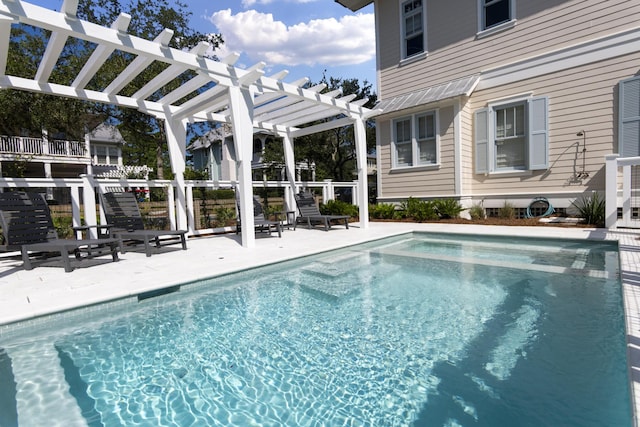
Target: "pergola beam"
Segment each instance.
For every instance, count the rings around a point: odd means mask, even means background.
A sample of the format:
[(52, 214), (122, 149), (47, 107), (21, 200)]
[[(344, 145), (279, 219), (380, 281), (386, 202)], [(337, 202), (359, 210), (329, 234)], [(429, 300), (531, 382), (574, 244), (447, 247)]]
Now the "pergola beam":
[[(203, 41), (188, 52), (168, 47), (174, 32), (165, 29), (152, 42), (126, 33), (131, 17), (122, 13), (110, 28), (77, 19), (76, 13), (79, 0), (65, 0), (60, 13), (19, 0), (0, 0), (0, 88), (9, 88), (131, 108), (164, 120), (178, 200), (177, 224), (181, 227), (187, 222), (183, 173), (185, 165), (186, 124), (202, 121), (213, 121), (232, 125), (237, 152), (242, 219), (247, 225), (253, 224), (251, 192), (251, 159), (254, 129), (263, 129), (277, 135), (286, 135), (289, 179), (295, 184), (292, 170), (293, 138), (356, 123), (359, 183), (365, 183), (358, 201), (366, 200), (366, 146), (364, 120), (380, 112), (363, 108), (366, 99), (350, 103), (354, 96), (337, 97), (340, 92), (320, 93), (327, 85), (304, 88), (308, 78), (289, 83), (281, 81), (288, 74), (285, 70), (268, 77), (264, 75), (265, 63), (258, 63), (248, 69), (235, 68), (239, 55), (234, 52), (219, 62), (203, 57), (211, 47)], [(52, 32), (34, 79), (6, 75), (11, 28), (14, 23), (22, 23)], [(58, 62), (67, 40), (73, 38), (97, 45), (87, 62), (69, 85), (50, 83), (49, 79)], [(116, 51), (134, 58), (124, 70), (102, 91), (84, 89), (108, 59)], [(131, 97), (118, 94), (156, 61), (165, 65), (165, 69), (145, 83)], [(158, 101), (147, 100), (155, 93), (182, 76), (190, 77)], [(249, 225), (242, 237), (243, 246), (253, 246), (254, 238)], [(316, 120), (341, 117), (318, 125), (299, 128)], [(176, 104), (192, 93), (198, 94), (180, 105)]]

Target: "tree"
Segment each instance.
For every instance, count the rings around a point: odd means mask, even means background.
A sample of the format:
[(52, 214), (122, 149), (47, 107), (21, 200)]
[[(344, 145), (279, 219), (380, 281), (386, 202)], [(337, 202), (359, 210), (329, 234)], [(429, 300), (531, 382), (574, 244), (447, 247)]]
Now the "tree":
[[(162, 179), (168, 151), (162, 122), (137, 110), (14, 90), (1, 90), (0, 95), (0, 134), (36, 134), (45, 128), (51, 133), (63, 132), (68, 136), (79, 139), (89, 130), (105, 120), (119, 126), (128, 143), (124, 150), (125, 162), (129, 164), (140, 164), (141, 159), (148, 164), (155, 164), (157, 177)], [(81, 0), (77, 12), (78, 18), (109, 27), (122, 11), (132, 16), (129, 33), (147, 39), (153, 39), (166, 27), (175, 31), (169, 46), (178, 49), (189, 49), (202, 40), (208, 42), (215, 48), (224, 42), (219, 34), (205, 34), (194, 31), (189, 25), (190, 13), (185, 4), (178, 0), (171, 4), (166, 0), (134, 0), (125, 4), (117, 0)], [(7, 74), (31, 78), (35, 75), (50, 36), (49, 32), (26, 25), (20, 24), (12, 27), (11, 44), (7, 65)], [(77, 39), (68, 39), (49, 81), (68, 85), (85, 63), (95, 48), (95, 44)], [(88, 85), (88, 89), (102, 91), (135, 57), (123, 51), (115, 51)], [(119, 93), (130, 96), (168, 65), (155, 62)], [(151, 96), (155, 100), (174, 89), (193, 76), (193, 73), (185, 73)]]

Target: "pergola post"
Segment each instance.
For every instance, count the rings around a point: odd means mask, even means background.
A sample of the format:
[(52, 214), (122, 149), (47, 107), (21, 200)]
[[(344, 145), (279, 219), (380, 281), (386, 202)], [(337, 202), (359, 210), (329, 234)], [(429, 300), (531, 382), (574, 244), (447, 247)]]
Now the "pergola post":
[(186, 202), (184, 173), (186, 166), (186, 122), (182, 120), (178, 120), (168, 117), (164, 121), (167, 141), (171, 165), (176, 185), (175, 191), (177, 196), (176, 201), (176, 222), (175, 227), (178, 229), (186, 230), (188, 225), (187, 223)]
[(242, 246), (249, 248), (255, 247), (254, 219), (253, 206), (253, 190), (251, 168), (253, 136), (253, 104), (250, 90), (243, 88), (232, 86), (228, 88), (229, 102), (233, 132), (233, 140), (236, 152), (240, 213), (240, 219), (243, 229), (241, 234)]
[(285, 194), (285, 200), (287, 204), (286, 211), (297, 211), (296, 206), (294, 201), (294, 197), (296, 192), (296, 178), (295, 161), (293, 139), (289, 134), (283, 134), (283, 147), (285, 162), (285, 169), (290, 186), (288, 194)]
[(354, 122), (354, 133), (356, 149), (357, 166), (359, 190), (357, 193), (357, 203), (359, 207), (360, 225), (363, 228), (368, 228), (369, 224), (368, 217), (368, 188), (367, 167), (366, 144), (366, 132), (364, 120), (360, 118), (356, 118)]

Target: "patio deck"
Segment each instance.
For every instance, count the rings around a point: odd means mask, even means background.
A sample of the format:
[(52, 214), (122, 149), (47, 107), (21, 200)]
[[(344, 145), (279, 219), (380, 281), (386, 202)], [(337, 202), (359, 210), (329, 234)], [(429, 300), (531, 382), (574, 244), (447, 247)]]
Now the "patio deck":
[[(640, 230), (615, 230), (556, 227), (508, 227), (496, 226), (373, 222), (368, 229), (360, 229), (357, 224), (351, 224), (349, 230), (337, 226), (326, 232), (316, 229), (299, 228), (295, 231), (284, 231), (281, 238), (257, 235), (255, 248), (248, 249), (241, 246), (240, 237), (235, 234), (227, 234), (208, 237), (190, 238), (186, 252), (178, 248), (163, 248), (163, 253), (147, 258), (143, 252), (128, 252), (121, 256), (121, 261), (114, 264), (109, 258), (80, 261), (77, 265), (81, 267), (70, 273), (65, 273), (62, 267), (38, 267), (30, 271), (23, 271), (19, 257), (0, 257), (0, 335), (3, 325), (52, 313), (113, 300), (183, 283), (308, 255), (412, 231), (425, 231), (510, 236), (610, 240), (619, 240), (628, 344), (628, 359), (635, 414), (640, 413), (640, 310)], [(83, 264), (102, 264), (83, 268)], [(634, 425), (639, 426), (635, 416)]]

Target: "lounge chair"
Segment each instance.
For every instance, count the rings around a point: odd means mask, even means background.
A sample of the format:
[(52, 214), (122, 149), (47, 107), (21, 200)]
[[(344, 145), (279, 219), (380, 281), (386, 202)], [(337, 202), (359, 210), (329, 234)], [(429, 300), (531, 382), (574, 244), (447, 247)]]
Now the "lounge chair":
[(295, 195), (295, 199), (298, 209), (300, 215), (297, 219), (302, 222), (306, 221), (309, 229), (313, 223), (323, 223), (326, 232), (331, 226), (331, 221), (343, 221), (347, 230), (349, 227), (349, 215), (323, 215), (316, 204), (315, 199), (311, 193), (305, 192), (301, 192)]
[[(265, 231), (270, 234), (274, 231), (278, 232), (278, 237), (281, 237), (282, 229), (281, 222), (266, 219), (263, 208), (258, 197), (258, 196), (253, 195), (254, 221), (254, 229), (257, 231)], [(241, 233), (240, 207), (240, 204), (237, 190), (236, 193), (236, 204), (238, 216), (237, 217), (236, 234)]]
[(40, 194), (20, 192), (5, 192), (0, 194), (0, 221), (3, 237), (2, 248), (9, 251), (20, 250), (25, 270), (31, 270), (33, 266), (30, 257), (30, 252), (60, 253), (65, 272), (71, 272), (73, 268), (70, 261), (70, 256), (80, 260), (86, 258), (93, 258), (109, 254), (114, 262), (119, 260), (118, 255), (118, 250), (122, 242), (116, 238), (88, 239), (59, 239), (54, 227), (49, 208), (45, 200)]
[[(108, 192), (100, 194), (101, 202), (107, 222), (111, 227), (110, 231), (113, 236), (128, 242), (143, 243), (146, 256), (150, 257), (154, 248), (175, 244), (181, 244), (183, 250), (187, 250), (186, 241), (186, 236), (187, 230), (149, 230), (145, 229), (143, 219), (138, 206), (137, 201), (133, 193), (127, 192)], [(126, 252), (123, 245), (122, 253)]]

